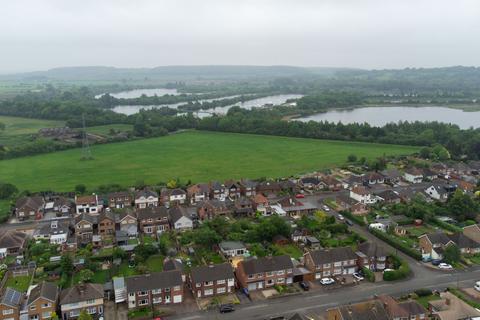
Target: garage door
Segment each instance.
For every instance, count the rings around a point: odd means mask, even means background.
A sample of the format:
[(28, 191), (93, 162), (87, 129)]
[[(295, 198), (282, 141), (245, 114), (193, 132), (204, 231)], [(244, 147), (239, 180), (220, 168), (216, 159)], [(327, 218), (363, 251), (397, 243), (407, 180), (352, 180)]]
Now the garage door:
[(257, 289), (257, 287), (255, 283), (252, 283), (248, 284), (248, 289), (249, 291), (253, 291)]
[(315, 275), (315, 279), (317, 279), (317, 280), (321, 278), (322, 278), (322, 277), (321, 273), (316, 273)]
[(348, 274), (353, 274), (355, 271), (355, 267), (351, 267), (353, 268), (348, 268), (347, 271)]
[(173, 298), (173, 303), (181, 303), (182, 301), (182, 295), (174, 295)]

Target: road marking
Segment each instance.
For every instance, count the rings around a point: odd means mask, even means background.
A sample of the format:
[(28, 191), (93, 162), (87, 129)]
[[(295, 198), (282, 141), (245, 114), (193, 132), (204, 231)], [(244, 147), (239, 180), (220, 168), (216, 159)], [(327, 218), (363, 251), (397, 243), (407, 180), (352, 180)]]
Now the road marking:
[(318, 294), (320, 295), (307, 296), (306, 299), (309, 300), (316, 299), (322, 297), (328, 296), (328, 294)]

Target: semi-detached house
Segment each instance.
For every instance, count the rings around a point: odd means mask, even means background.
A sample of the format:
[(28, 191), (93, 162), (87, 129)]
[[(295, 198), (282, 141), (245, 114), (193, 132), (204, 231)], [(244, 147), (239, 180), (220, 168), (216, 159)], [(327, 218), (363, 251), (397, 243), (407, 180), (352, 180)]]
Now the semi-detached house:
[(197, 267), (192, 268), (190, 278), (190, 286), (195, 297), (199, 298), (208, 297), (231, 293), (235, 291), (235, 280), (232, 266), (228, 263), (221, 264), (217, 264)]
[(341, 248), (324, 249), (308, 252), (304, 255), (305, 265), (311, 272), (315, 274), (315, 279), (320, 279), (324, 277), (329, 277), (339, 275), (343, 275), (352, 274), (358, 270), (357, 262), (358, 258), (357, 256), (350, 247), (339, 247)]
[(242, 287), (247, 289), (250, 291), (258, 290), (272, 287), (275, 285), (288, 285), (293, 283), (293, 264), (290, 257), (286, 255), (280, 256), (270, 256), (256, 259), (252, 259), (240, 262), (237, 266), (236, 273), (237, 279)]
[(103, 285), (97, 284), (86, 283), (84, 284), (80, 284), (70, 288), (62, 290), (60, 297), (60, 301), (61, 319), (65, 320), (78, 318), (81, 312), (85, 311), (93, 317), (95, 318), (103, 314), (104, 308), (104, 294)]

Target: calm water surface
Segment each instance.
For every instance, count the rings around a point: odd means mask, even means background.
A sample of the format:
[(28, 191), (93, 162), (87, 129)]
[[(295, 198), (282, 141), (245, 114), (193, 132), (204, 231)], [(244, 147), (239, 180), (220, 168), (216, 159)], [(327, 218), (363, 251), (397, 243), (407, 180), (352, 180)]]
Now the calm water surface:
[[(126, 99), (131, 98), (137, 98), (143, 96), (141, 95), (152, 96), (156, 95), (158, 96), (162, 96), (167, 94), (172, 95), (179, 95), (180, 93), (175, 89), (157, 88), (155, 89), (137, 89), (126, 91), (119, 92), (115, 93), (110, 93), (111, 96), (117, 98), (122, 98)], [(106, 93), (98, 95), (94, 98), (99, 98)]]
[(466, 112), (461, 110), (435, 106), (429, 107), (410, 107), (404, 106), (392, 107), (368, 107), (349, 110), (331, 110), (327, 112), (296, 119), (295, 120), (306, 122), (311, 120), (316, 121), (340, 122), (345, 124), (356, 123), (367, 123), (373, 126), (383, 126), (388, 123), (403, 121), (407, 121), (411, 122), (418, 121), (435, 121), (455, 124), (464, 130), (471, 127), (480, 128), (480, 111), (476, 112)]

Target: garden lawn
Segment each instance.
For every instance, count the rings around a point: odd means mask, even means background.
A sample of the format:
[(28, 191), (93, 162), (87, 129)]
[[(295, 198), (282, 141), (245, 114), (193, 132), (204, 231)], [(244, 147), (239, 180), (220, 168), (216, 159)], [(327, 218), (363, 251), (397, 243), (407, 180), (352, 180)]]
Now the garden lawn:
[(159, 272), (163, 271), (163, 265), (164, 257), (160, 255), (153, 255), (148, 258), (145, 263), (150, 272)]
[(19, 276), (15, 277), (11, 276), (7, 279), (5, 286), (6, 287), (10, 287), (18, 291), (22, 292), (26, 292), (29, 286), (31, 278), (31, 276)]
[(421, 297), (416, 298), (415, 300), (425, 308), (427, 309), (428, 307), (428, 302), (430, 301), (439, 300), (440, 298), (440, 296), (431, 294), (433, 295)]
[(272, 245), (272, 249), (275, 255), (288, 255), (295, 259), (299, 259), (303, 256), (303, 252), (295, 245), (293, 244), (290, 244), (286, 245)]
[(265, 177), (270, 178), (283, 177), (345, 164), (348, 155), (353, 154), (371, 159), (385, 155), (395, 155), (410, 154), (418, 150), (417, 147), (297, 138), (229, 133), (219, 133), (199, 131), (190, 131), (182, 133), (156, 138), (91, 146), (93, 160), (81, 161), (81, 148), (34, 156), (1, 161), (2, 180), (15, 184), (21, 190), (38, 191), (42, 190), (71, 191), (78, 184), (84, 184), (89, 188), (112, 183), (129, 186), (143, 180), (146, 184), (155, 184), (179, 177), (182, 181), (204, 182), (212, 180), (218, 180)]

